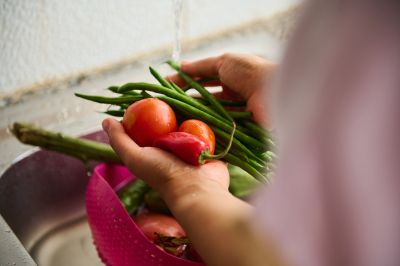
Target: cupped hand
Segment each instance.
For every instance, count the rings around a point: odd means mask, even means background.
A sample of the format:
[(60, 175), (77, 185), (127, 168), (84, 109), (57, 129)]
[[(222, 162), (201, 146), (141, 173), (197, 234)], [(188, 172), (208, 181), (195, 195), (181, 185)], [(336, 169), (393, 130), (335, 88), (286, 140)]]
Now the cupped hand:
[(188, 195), (200, 192), (215, 191), (228, 192), (229, 180), (229, 174), (225, 163), (218, 161), (212, 161), (200, 166), (192, 166), (182, 161), (173, 155), (160, 149), (151, 147), (140, 147), (127, 135), (121, 123), (113, 119), (109, 118), (103, 121), (103, 128), (109, 137), (110, 144), (126, 166), (138, 177), (142, 179), (161, 195), (163, 199), (172, 204)]
[[(267, 124), (267, 109), (265, 105), (265, 96), (268, 97), (268, 92), (272, 75), (276, 67), (273, 63), (257, 56), (232, 53), (227, 53), (219, 56), (206, 58), (201, 60), (190, 62), (183, 61), (180, 68), (195, 79), (218, 76), (220, 81), (213, 81), (202, 84), (205, 86), (222, 86), (224, 89), (224, 94), (234, 98), (239, 97), (247, 101), (247, 110), (253, 113), (253, 117), (255, 121), (263, 124)], [(185, 87), (185, 83), (177, 74), (166, 77), (171, 81), (175, 82), (178, 86)]]

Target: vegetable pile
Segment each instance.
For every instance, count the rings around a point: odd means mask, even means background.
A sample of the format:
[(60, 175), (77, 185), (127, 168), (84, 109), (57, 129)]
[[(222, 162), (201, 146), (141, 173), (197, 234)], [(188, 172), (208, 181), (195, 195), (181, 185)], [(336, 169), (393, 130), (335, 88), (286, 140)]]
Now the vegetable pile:
[[(218, 100), (198, 82), (182, 71), (177, 63), (170, 61), (166, 62), (178, 72), (188, 85), (183, 89), (162, 77), (154, 68), (150, 67), (150, 72), (160, 84), (154, 84), (141, 82), (129, 83), (119, 86), (112, 86), (107, 89), (119, 95), (115, 97), (106, 97), (76, 93), (76, 96), (92, 101), (111, 105), (105, 113), (123, 118), (122, 122), (127, 133), (139, 146), (156, 146), (171, 152), (180, 158), (194, 165), (203, 164), (206, 160), (217, 159), (222, 159), (241, 168), (260, 181), (268, 183), (274, 157), (272, 150), (274, 144), (268, 132), (251, 119), (251, 113), (242, 111), (229, 111), (224, 107), (239, 106), (244, 107), (246, 103), (236, 101)], [(191, 120), (194, 119), (210, 128), (205, 130), (195, 129), (187, 129), (185, 120)], [(218, 154), (213, 156), (213, 144), (207, 144), (210, 135), (215, 134), (215, 150)], [(194, 97), (186, 93), (190, 89), (194, 89), (202, 96)], [(183, 122), (180, 126), (179, 131), (175, 128), (179, 122)], [(184, 132), (194, 135), (194, 138), (187, 134), (176, 132)]]

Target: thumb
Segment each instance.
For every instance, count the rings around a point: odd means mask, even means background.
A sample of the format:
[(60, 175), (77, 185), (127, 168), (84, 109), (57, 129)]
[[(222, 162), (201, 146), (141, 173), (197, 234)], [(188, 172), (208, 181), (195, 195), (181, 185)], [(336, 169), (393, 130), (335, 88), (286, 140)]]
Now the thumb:
[(148, 184), (159, 192), (162, 192), (162, 189), (167, 182), (173, 177), (184, 174), (183, 168), (187, 170), (192, 168), (171, 154), (158, 148), (150, 147), (140, 147), (127, 135), (122, 125), (114, 119), (108, 118), (103, 121), (102, 125), (109, 138), (110, 144), (126, 166), (139, 178), (143, 179)]
[(121, 123), (114, 119), (108, 118), (102, 122), (102, 126), (104, 130), (108, 135), (110, 144), (114, 150), (124, 163), (124, 164), (129, 166), (132, 160), (136, 160), (141, 149), (126, 133)]

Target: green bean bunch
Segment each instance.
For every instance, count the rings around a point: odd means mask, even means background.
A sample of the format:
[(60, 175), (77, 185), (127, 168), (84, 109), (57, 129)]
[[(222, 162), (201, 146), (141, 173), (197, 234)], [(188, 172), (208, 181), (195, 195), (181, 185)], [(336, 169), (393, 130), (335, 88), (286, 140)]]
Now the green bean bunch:
[[(264, 128), (252, 121), (250, 112), (240, 112), (228, 111), (224, 108), (228, 106), (243, 107), (247, 104), (241, 101), (218, 100), (198, 82), (191, 78), (188, 74), (184, 73), (176, 62), (170, 61), (166, 61), (170, 66), (178, 72), (188, 85), (186, 89), (191, 88), (195, 89), (200, 95), (199, 97), (194, 97), (190, 95), (183, 89), (179, 87), (175, 84), (165, 79), (153, 68), (149, 67), (150, 72), (159, 84), (141, 82), (127, 83), (121, 86), (112, 86), (106, 89), (112, 92), (118, 94), (114, 97), (108, 97), (75, 93), (76, 97), (77, 96), (94, 102), (111, 105), (105, 113), (117, 117), (122, 117), (129, 105), (137, 101), (147, 98), (157, 98), (167, 103), (173, 108), (177, 115), (178, 119), (198, 119), (208, 124), (213, 130), (216, 136), (217, 142), (217, 150), (222, 151), (224, 146), (228, 146), (231, 142), (231, 147), (223, 159), (231, 164), (241, 168), (260, 181), (269, 182), (268, 178), (274, 156), (272, 149), (274, 145), (270, 135)], [(230, 137), (233, 133), (233, 139)]]

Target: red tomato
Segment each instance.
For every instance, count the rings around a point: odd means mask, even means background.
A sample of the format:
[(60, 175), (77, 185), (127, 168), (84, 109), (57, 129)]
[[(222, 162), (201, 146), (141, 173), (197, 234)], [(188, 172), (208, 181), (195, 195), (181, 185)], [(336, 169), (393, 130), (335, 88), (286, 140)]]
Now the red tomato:
[(129, 106), (124, 115), (122, 122), (126, 132), (139, 146), (152, 146), (154, 139), (165, 134), (176, 131), (177, 127), (177, 123), (175, 113), (169, 105), (159, 99), (153, 98), (148, 98), (136, 102)]
[(210, 154), (214, 154), (215, 148), (215, 136), (213, 132), (209, 126), (205, 123), (199, 120), (191, 119), (183, 122), (180, 126), (178, 131), (183, 132), (189, 133), (196, 136), (210, 146)]
[(153, 242), (155, 238), (155, 233), (161, 234), (165, 236), (180, 237), (186, 236), (186, 234), (182, 228), (174, 218), (170, 216), (162, 214), (151, 212), (143, 212), (138, 214), (135, 218), (135, 223), (142, 231), (147, 237), (147, 238)]

